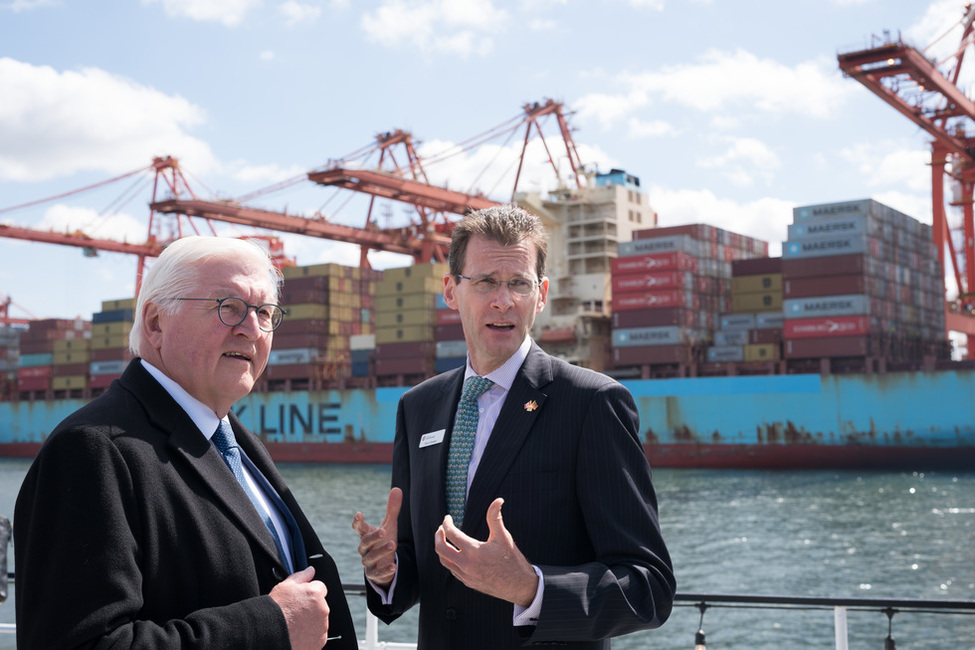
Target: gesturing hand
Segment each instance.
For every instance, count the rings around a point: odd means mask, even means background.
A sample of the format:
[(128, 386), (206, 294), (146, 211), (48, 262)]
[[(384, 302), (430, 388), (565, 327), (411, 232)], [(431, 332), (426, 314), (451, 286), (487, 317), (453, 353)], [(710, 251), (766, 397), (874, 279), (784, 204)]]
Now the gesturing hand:
[(366, 522), (362, 513), (358, 511), (353, 518), (352, 527), (361, 536), (358, 548), (367, 579), (380, 587), (387, 587), (391, 584), (396, 572), (395, 554), (398, 531), (397, 521), (402, 504), (403, 495), (401, 488), (392, 488), (389, 494), (384, 518), (378, 527), (374, 527)]
[(532, 603), (538, 587), (538, 579), (534, 569), (517, 547), (511, 535), (504, 526), (501, 514), (503, 499), (498, 498), (489, 506), (486, 518), (489, 528), (489, 537), (484, 543), (468, 536), (455, 526), (451, 516), (447, 515), (435, 535), (435, 548), (442, 564), (457, 578), (467, 586), (483, 593), (526, 607)]

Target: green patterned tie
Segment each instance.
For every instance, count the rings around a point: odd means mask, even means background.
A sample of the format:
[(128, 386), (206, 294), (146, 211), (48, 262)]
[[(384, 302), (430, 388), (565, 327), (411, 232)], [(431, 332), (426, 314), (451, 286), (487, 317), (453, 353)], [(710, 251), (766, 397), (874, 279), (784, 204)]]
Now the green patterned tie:
[(494, 385), (492, 381), (483, 377), (471, 376), (466, 379), (457, 410), (456, 418), (450, 441), (447, 469), (447, 501), (448, 509), (457, 527), (462, 526), (465, 510), (468, 470), (473, 449), (478, 422), (478, 397)]

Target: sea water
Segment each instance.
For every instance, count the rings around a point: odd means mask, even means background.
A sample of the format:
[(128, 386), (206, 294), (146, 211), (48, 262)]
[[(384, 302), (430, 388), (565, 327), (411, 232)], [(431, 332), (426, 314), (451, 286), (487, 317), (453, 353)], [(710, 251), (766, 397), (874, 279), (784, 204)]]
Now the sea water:
[[(686, 470), (661, 469), (654, 472), (662, 528), (672, 555), (680, 592), (830, 597), (975, 600), (975, 471), (968, 473)], [(358, 509), (375, 525), (382, 517), (391, 474), (388, 465), (355, 466), (284, 464), (279, 468), (338, 565), (344, 583), (360, 583), (361, 572), (351, 520)], [(713, 605), (704, 612), (703, 625), (709, 649), (771, 650), (834, 647), (833, 609), (733, 608)], [(899, 650), (927, 648), (975, 649), (975, 615), (901, 612), (893, 617), (893, 634)], [(693, 602), (679, 605), (663, 628), (620, 637), (612, 642), (615, 650), (659, 649), (690, 650), (702, 616)], [(888, 617), (877, 609), (848, 611), (849, 648), (883, 648), (888, 631)], [(0, 459), (0, 513), (12, 517), (15, 498), (30, 462), (25, 460)], [(415, 642), (417, 619), (415, 609), (390, 626), (378, 624), (381, 641)], [(350, 600), (360, 639), (366, 635), (364, 598), (353, 595)], [(9, 600), (0, 606), (0, 623), (14, 623), (15, 584)], [(0, 650), (15, 648), (14, 636), (0, 633)]]

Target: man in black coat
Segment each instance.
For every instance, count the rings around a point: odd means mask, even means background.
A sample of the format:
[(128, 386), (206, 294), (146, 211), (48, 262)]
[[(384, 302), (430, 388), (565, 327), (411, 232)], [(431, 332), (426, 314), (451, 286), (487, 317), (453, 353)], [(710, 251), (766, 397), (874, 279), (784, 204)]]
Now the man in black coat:
[[(138, 356), (106, 392), (64, 420), (49, 436), (25, 478), (14, 509), (17, 648), (44, 650), (63, 648), (244, 648), (313, 650), (357, 647), (355, 632), (337, 569), (259, 440), (229, 411), (234, 402), (248, 393), (268, 362), (273, 330), (280, 322), (280, 275), (261, 248), (239, 239), (189, 236), (170, 245), (149, 270), (138, 299), (129, 347)], [(224, 439), (238, 463), (226, 462), (215, 441)]]
[[(390, 495), (384, 520), (374, 528), (357, 512), (352, 525), (359, 534), (370, 611), (389, 623), (419, 601), (419, 645), (422, 650), (502, 650), (532, 644), (591, 650), (609, 648), (611, 637), (661, 625), (670, 615), (676, 587), (670, 558), (660, 531), (650, 469), (638, 435), (638, 416), (633, 398), (623, 386), (602, 374), (570, 365), (543, 352), (527, 334), (546, 302), (548, 287), (545, 271), (546, 237), (539, 219), (521, 209), (508, 206), (478, 211), (465, 217), (454, 229), (444, 290), (445, 304), (460, 312), (468, 349), (468, 365), (428, 380), (404, 394), (398, 408)], [(455, 456), (455, 445), (473, 428), (469, 456)], [(466, 398), (468, 384), (482, 386), (480, 397)]]

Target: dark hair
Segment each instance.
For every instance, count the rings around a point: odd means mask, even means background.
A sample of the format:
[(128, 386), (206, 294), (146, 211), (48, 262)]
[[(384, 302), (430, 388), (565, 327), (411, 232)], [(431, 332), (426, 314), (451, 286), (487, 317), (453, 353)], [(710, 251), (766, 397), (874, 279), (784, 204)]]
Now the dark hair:
[(536, 271), (539, 281), (544, 277), (547, 252), (548, 236), (540, 219), (522, 208), (512, 205), (501, 205), (468, 213), (454, 226), (449, 253), (449, 269), (451, 274), (455, 276), (462, 274), (464, 270), (467, 246), (472, 237), (482, 237), (506, 247), (526, 241), (533, 245), (536, 253)]

